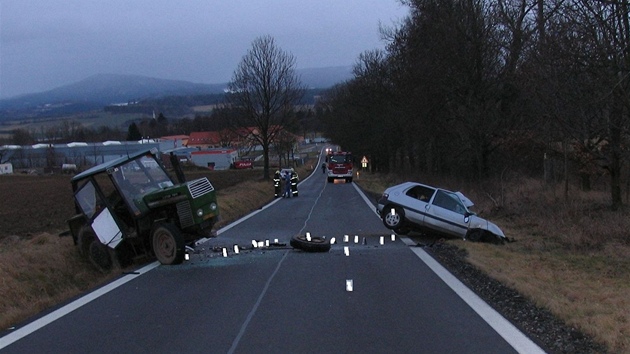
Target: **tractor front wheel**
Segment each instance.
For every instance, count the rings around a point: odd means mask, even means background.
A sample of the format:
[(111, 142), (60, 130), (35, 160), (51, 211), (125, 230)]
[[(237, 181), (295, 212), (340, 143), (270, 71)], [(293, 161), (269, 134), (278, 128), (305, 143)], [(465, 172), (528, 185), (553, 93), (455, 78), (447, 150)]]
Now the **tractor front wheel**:
[(185, 243), (182, 234), (178, 227), (172, 224), (163, 223), (165, 224), (159, 224), (154, 227), (151, 234), (153, 250), (156, 257), (161, 264), (168, 265), (173, 265), (182, 263), (185, 255)]

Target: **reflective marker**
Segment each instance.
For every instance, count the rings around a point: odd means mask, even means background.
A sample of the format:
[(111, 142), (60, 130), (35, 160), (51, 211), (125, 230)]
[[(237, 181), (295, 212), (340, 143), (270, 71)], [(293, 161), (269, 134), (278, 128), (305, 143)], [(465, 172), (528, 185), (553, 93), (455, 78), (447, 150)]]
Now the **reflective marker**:
[(309, 232), (307, 232), (306, 235), (306, 239), (309, 243), (311, 240), (311, 236)]
[(347, 279), (346, 282), (346, 291), (351, 292), (353, 291), (353, 280), (351, 279)]
[(344, 254), (347, 256), (349, 256), (349, 248), (348, 246), (344, 246)]
[(396, 237), (395, 234), (391, 234), (391, 241), (395, 241)]
[(264, 247), (264, 242), (263, 241), (259, 241), (258, 243), (258, 247), (260, 248)]
[(391, 208), (391, 213), (392, 215), (396, 215), (395, 209), (393, 208)]
[(355, 234), (354, 243), (358, 243), (359, 241), (359, 237), (360, 236), (356, 235)]
[(256, 240), (252, 240), (252, 244), (254, 248), (257, 248), (258, 246), (258, 244)]
[(384, 243), (384, 236), (381, 236), (380, 239), (380, 244), (383, 245)]
[(239, 249), (238, 245), (234, 245), (234, 252), (235, 254), (239, 254)]
[(189, 259), (189, 255), (187, 252), (185, 255), (185, 260), (188, 261)]
[(335, 237), (332, 237), (330, 241), (331, 245), (334, 244), (335, 244), (336, 240)]
[(277, 238), (275, 239), (274, 240), (275, 245), (276, 244), (280, 243), (279, 242)]
[(223, 257), (227, 257), (227, 249), (225, 248), (222, 249), (223, 253)]
[(344, 235), (344, 242), (347, 242), (345, 243), (349, 242), (349, 236), (348, 235)]
[(270, 243), (269, 245), (269, 240), (265, 240), (265, 246), (268, 247), (269, 247)]

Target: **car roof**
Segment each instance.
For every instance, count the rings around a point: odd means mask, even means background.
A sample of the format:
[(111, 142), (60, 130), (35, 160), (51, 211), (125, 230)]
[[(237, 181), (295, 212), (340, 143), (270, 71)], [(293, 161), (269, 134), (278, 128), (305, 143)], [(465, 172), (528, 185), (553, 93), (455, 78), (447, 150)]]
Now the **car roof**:
[(98, 165), (90, 168), (85, 171), (74, 176), (71, 181), (75, 182), (88, 177), (92, 175), (100, 173), (105, 171), (110, 168), (123, 164), (138, 157), (146, 154), (151, 153), (155, 154), (156, 150), (152, 149), (143, 149), (118, 158)]
[(416, 186), (421, 186), (437, 190), (440, 190), (455, 194), (459, 197), (462, 202), (467, 207), (471, 207), (475, 204), (474, 203), (462, 193), (458, 191), (456, 192), (451, 191), (446, 189), (427, 185), (421, 183), (408, 181), (397, 185), (392, 187), (392, 188), (401, 189), (407, 189)]

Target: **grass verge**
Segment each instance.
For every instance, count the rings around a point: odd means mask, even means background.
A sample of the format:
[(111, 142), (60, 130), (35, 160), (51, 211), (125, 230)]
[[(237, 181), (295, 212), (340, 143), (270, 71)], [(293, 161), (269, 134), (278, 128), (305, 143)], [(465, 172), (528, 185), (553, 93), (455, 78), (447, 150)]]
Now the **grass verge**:
[[(452, 239), (446, 241), (467, 251), (467, 260), (484, 273), (519, 292), (541, 307), (546, 308), (563, 321), (589, 335), (615, 353), (630, 353), (630, 250), (630, 215), (629, 211), (613, 212), (608, 209), (609, 192), (605, 190), (583, 192), (573, 189), (565, 199), (561, 186), (546, 186), (535, 179), (519, 179), (509, 182), (489, 181), (475, 185), (470, 185), (454, 180), (448, 180), (441, 183), (420, 177), (408, 177), (409, 180), (416, 180), (453, 190), (462, 190), (467, 197), (478, 203), (477, 210), (484, 217), (498, 224), (509, 238), (517, 241), (499, 246)], [(378, 176), (365, 174), (358, 182), (365, 190), (380, 194), (387, 186), (403, 182), (391, 176)]]

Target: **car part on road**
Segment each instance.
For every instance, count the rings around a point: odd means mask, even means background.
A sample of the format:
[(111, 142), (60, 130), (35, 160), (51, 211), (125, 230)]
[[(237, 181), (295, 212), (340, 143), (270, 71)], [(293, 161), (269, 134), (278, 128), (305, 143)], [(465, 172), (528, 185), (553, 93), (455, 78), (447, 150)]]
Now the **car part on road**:
[(299, 249), (306, 252), (327, 252), (330, 250), (331, 246), (330, 242), (324, 237), (310, 237), (310, 242), (305, 235), (297, 235), (292, 237), (290, 241), (290, 245), (294, 248)]

